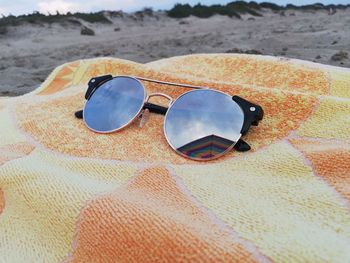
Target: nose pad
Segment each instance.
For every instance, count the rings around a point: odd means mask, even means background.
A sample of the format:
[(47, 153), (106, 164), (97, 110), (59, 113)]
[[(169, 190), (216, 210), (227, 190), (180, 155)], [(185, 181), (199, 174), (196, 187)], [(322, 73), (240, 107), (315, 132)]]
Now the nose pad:
[(148, 120), (149, 119), (149, 115), (150, 113), (148, 109), (144, 109), (146, 110), (143, 110), (139, 117), (140, 120), (139, 127), (142, 128)]

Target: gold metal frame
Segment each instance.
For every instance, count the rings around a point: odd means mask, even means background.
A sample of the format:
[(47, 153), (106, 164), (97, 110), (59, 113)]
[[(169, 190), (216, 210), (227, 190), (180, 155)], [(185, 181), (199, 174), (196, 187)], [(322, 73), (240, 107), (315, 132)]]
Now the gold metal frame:
[[(136, 115), (126, 124), (116, 129), (108, 131), (98, 131), (88, 126), (88, 125), (85, 121), (84, 112), (85, 114), (85, 108), (88, 101), (85, 102), (84, 106), (83, 115), (83, 119), (86, 126), (91, 130), (97, 133), (103, 134), (107, 134), (115, 132), (123, 129), (128, 126), (136, 119), (142, 114), (142, 110), (145, 103), (148, 102), (151, 97), (161, 96), (169, 100), (168, 109), (164, 117), (163, 128), (163, 132), (167, 142), (175, 152), (184, 157), (192, 160), (201, 161), (208, 161), (219, 158), (228, 152), (231, 151), (242, 135), (240, 132), (236, 141), (227, 149), (223, 153), (219, 154), (214, 157), (206, 159), (193, 158), (186, 155), (176, 149), (169, 140), (165, 130), (165, 125), (168, 113), (174, 103), (180, 98), (188, 93), (195, 92), (199, 89), (204, 89), (224, 94), (224, 95), (229, 96), (229, 95), (223, 92), (217, 90), (202, 86), (198, 86), (194, 85), (169, 82), (146, 78), (141, 77), (133, 76), (120, 75), (113, 78), (123, 77), (128, 78), (134, 79), (140, 84), (143, 89), (144, 93), (144, 101)], [(141, 81), (141, 80), (160, 84), (195, 89), (184, 93), (174, 100), (173, 98), (166, 94), (162, 93), (154, 93), (147, 95), (147, 91)], [(232, 103), (235, 103), (241, 108), (235, 101), (232, 100)], [(241, 109), (243, 117), (244, 117), (243, 109)]]

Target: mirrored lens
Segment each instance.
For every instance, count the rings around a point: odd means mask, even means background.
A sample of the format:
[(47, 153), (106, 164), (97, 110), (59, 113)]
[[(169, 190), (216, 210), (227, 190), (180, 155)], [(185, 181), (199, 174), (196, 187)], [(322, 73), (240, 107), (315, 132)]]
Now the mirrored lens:
[(164, 128), (167, 139), (172, 148), (184, 155), (190, 158), (200, 160), (209, 160), (220, 156), (237, 142), (241, 136), (240, 132), (242, 128), (244, 119), (244, 115), (242, 110), (238, 104), (232, 100), (230, 96), (220, 92), (212, 90), (195, 90), (184, 94), (175, 101), (168, 110), (165, 121)]
[(138, 80), (128, 77), (116, 77), (100, 86), (93, 94), (90, 99), (86, 103), (83, 112), (85, 124), (91, 129), (98, 132), (111, 132), (123, 127), (132, 121), (138, 114), (143, 107), (145, 96), (145, 91), (143, 86)]

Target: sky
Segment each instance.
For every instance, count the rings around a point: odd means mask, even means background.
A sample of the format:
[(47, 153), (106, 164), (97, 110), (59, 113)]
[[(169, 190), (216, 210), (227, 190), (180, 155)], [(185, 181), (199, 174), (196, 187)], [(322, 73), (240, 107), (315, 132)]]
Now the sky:
[[(215, 4), (225, 4), (234, 1), (224, 0), (150, 0), (146, 1), (142, 0), (88, 0), (90, 1), (82, 0), (7, 0), (0, 0), (0, 14), (6, 15), (11, 14), (15, 15), (28, 14), (37, 11), (47, 14), (49, 13), (54, 14), (57, 10), (61, 13), (74, 12), (94, 12), (104, 10), (122, 10), (126, 12), (130, 12), (140, 10), (145, 7), (151, 7), (155, 10), (162, 9), (169, 9), (176, 3), (185, 3), (196, 4), (199, 2), (206, 5)], [(328, 0), (303, 0), (297, 1), (279, 0), (263, 1), (255, 1), (258, 2), (273, 2), (282, 5), (289, 3), (297, 5), (312, 4), (310, 3), (320, 2), (326, 4), (350, 4), (350, 0), (338, 0), (334, 1)]]

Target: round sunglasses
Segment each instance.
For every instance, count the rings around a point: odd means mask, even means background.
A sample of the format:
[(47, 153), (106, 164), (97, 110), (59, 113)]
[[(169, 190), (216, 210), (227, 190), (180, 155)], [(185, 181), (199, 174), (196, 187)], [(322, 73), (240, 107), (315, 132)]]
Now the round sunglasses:
[[(240, 137), (247, 133), (251, 125), (257, 126), (264, 116), (263, 108), (238, 96), (231, 96), (223, 92), (205, 87), (163, 81), (139, 77), (107, 75), (93, 78), (89, 81), (87, 91), (85, 95), (86, 102), (83, 110), (75, 112), (75, 117), (83, 119), (87, 127), (91, 130), (98, 133), (111, 133), (121, 130), (140, 117), (142, 125), (149, 112), (165, 115), (163, 128), (165, 137), (169, 145), (179, 154), (190, 159), (204, 161), (218, 158), (234, 148), (239, 151), (248, 151), (251, 147)], [(164, 93), (153, 93), (149, 95), (141, 81), (151, 82), (166, 85), (182, 87), (193, 89), (174, 99)], [(169, 100), (168, 108), (148, 102), (150, 97), (161, 96)]]

